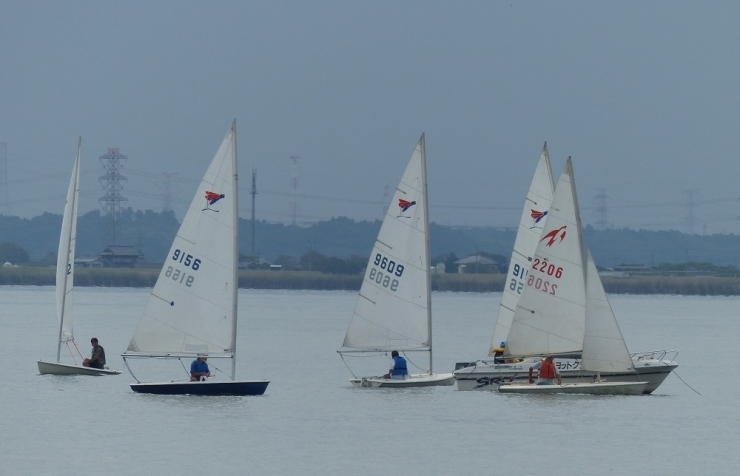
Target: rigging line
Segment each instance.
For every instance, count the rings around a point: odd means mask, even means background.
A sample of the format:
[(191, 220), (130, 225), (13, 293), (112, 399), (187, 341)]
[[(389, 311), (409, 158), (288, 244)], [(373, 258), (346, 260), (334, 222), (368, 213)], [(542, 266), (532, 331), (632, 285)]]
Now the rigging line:
[(343, 362), (350, 372), (352, 374), (353, 378), (357, 378), (356, 376), (347, 363), (344, 358), (344, 356), (340, 351), (340, 356)]
[[(471, 375), (475, 370), (476, 369), (479, 362), (485, 365), (486, 363), (485, 361), (481, 360), (477, 360), (471, 363), (473, 364), (468, 366), (473, 368), (469, 371), (467, 375)], [(501, 372), (500, 368), (499, 370), (498, 368), (499, 372)]]
[(79, 349), (79, 348), (73, 338), (72, 341), (72, 342), (74, 345), (80, 358), (84, 360), (84, 358), (82, 354)]
[(136, 377), (133, 373), (128, 364), (128, 362), (124, 356), (123, 358), (124, 364), (126, 368), (134, 379), (135, 379), (137, 383), (141, 383)]
[(72, 353), (72, 349), (70, 348), (69, 341), (66, 341), (65, 343), (72, 358), (76, 366), (77, 364), (74, 354)]
[(182, 362), (182, 358), (178, 358), (178, 360), (181, 364), (182, 365), (184, 370), (189, 377), (191, 375), (185, 366), (186, 365)]
[(699, 395), (701, 396), (703, 395), (694, 389), (679, 376), (675, 370), (673, 370), (673, 372), (686, 386)]
[[(214, 365), (213, 364), (213, 368), (224, 375), (230, 379), (230, 374), (223, 371), (219, 368)], [(213, 377), (214, 376), (210, 377), (213, 378)]]
[[(421, 371), (425, 371), (425, 369), (417, 365), (409, 358), (407, 356), (404, 350), (402, 352), (407, 361), (409, 362), (415, 367)], [(431, 376), (431, 372), (429, 370), (429, 372)], [(386, 354), (387, 356), (387, 353)]]

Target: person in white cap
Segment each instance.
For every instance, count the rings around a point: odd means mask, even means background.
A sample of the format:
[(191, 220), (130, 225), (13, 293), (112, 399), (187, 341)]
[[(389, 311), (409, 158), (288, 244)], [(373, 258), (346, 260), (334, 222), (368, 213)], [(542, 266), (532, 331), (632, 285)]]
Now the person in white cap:
[(192, 362), (190, 371), (191, 375), (190, 382), (198, 381), (202, 381), (206, 380), (206, 378), (211, 376), (207, 362), (207, 356), (204, 354), (198, 354), (197, 359)]

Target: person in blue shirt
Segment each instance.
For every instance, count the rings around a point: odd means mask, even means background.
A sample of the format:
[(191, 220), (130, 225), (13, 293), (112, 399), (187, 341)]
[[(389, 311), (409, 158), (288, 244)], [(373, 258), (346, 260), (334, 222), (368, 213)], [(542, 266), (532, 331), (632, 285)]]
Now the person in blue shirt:
[(392, 355), (391, 367), (390, 368), (388, 374), (384, 375), (383, 378), (400, 379), (406, 379), (408, 375), (407, 362), (403, 357), (400, 357), (398, 351), (394, 350), (391, 355)]
[(197, 359), (192, 362), (190, 371), (191, 375), (190, 382), (199, 381), (204, 381), (206, 378), (211, 376), (207, 362), (207, 355), (199, 354)]

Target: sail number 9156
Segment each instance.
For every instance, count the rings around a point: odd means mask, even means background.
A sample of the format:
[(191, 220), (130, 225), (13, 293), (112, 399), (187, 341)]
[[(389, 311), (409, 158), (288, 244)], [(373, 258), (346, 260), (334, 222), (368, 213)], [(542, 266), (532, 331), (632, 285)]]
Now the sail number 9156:
[(201, 261), (200, 259), (194, 259), (193, 255), (182, 253), (179, 249), (175, 249), (173, 253), (172, 259), (180, 263), (197, 271), (200, 267)]
[(378, 284), (395, 292), (398, 288), (399, 282), (395, 277), (401, 277), (404, 270), (404, 266), (377, 253), (373, 263), (380, 268), (372, 267), (369, 272), (368, 279)]
[[(176, 267), (168, 266), (165, 272), (165, 276), (188, 287), (192, 287), (194, 280), (194, 276)], [(171, 259), (184, 266), (193, 270), (196, 271), (200, 268), (201, 260), (193, 257), (192, 255), (185, 253), (178, 249), (175, 249)]]

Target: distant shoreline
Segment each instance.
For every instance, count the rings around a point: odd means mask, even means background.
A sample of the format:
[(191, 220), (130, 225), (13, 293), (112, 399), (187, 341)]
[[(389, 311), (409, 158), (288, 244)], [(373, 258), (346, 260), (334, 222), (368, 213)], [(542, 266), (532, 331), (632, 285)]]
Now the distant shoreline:
[[(740, 277), (717, 277), (697, 276), (685, 277), (663, 276), (635, 276), (626, 278), (602, 277), (607, 294), (649, 294), (727, 296), (740, 295)], [(286, 271), (247, 270), (239, 272), (239, 287), (245, 289), (334, 290), (359, 291), (363, 277), (359, 275), (335, 275), (306, 271)], [(77, 269), (75, 273), (75, 285), (81, 287), (97, 286), (102, 287), (153, 287), (159, 274), (159, 269)], [(432, 291), (463, 292), (502, 292), (506, 275), (494, 274), (434, 274), (432, 281)], [(18, 267), (14, 268), (0, 268), (0, 285), (28, 285), (51, 286), (55, 281), (55, 268)]]

